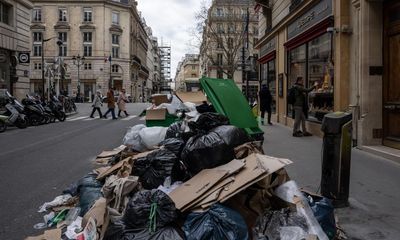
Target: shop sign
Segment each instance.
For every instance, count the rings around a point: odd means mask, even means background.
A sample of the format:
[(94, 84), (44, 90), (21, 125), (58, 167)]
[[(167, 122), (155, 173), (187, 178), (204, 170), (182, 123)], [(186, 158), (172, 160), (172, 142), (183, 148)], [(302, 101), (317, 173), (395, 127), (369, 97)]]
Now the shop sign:
[(332, 15), (333, 12), (332, 7), (332, 0), (321, 0), (321, 1), (289, 25), (287, 29), (288, 31), (288, 40), (293, 38), (298, 35), (307, 30), (316, 24), (320, 22), (326, 18)]
[(28, 52), (20, 52), (18, 56), (19, 63), (30, 63), (30, 53)]
[(275, 50), (275, 38), (272, 38), (271, 40), (261, 47), (260, 52), (260, 56), (262, 57), (266, 55), (274, 50)]

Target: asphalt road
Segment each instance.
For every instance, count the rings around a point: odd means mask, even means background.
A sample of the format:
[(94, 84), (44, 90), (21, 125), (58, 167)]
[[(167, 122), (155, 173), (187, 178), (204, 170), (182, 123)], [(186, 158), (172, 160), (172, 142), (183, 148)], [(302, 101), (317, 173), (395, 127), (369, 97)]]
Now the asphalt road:
[(142, 122), (139, 117), (135, 117), (146, 107), (142, 104), (127, 104), (128, 110), (131, 116), (117, 120), (111, 120), (110, 115), (108, 120), (95, 118), (91, 119), (87, 117), (91, 109), (90, 104), (79, 104), (78, 113), (69, 117), (66, 122), (61, 122), (24, 129), (9, 128), (6, 132), (0, 134), (0, 240), (21, 240), (28, 236), (40, 234), (43, 230), (34, 230), (33, 225), (43, 221), (43, 214), (37, 212), (40, 205), (47, 201), (51, 201), (55, 197), (61, 194), (62, 190), (75, 181), (82, 177), (93, 169), (91, 161), (103, 150), (112, 149), (120, 145), (127, 128)]

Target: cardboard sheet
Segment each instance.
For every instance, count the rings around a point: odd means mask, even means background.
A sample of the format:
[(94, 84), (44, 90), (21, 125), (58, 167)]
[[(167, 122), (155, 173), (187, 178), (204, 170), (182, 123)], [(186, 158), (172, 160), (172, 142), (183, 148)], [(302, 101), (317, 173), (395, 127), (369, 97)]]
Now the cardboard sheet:
[(110, 151), (104, 151), (97, 156), (98, 158), (102, 158), (111, 157), (120, 153), (124, 150), (125, 150), (126, 146), (124, 145), (122, 145)]
[(169, 194), (170, 198), (174, 201), (176, 208), (180, 210), (184, 208), (191, 203), (200, 197), (216, 184), (228, 174), (228, 170), (210, 169), (205, 169), (186, 182), (184, 183)]
[(153, 95), (151, 96), (152, 100), (156, 106), (157, 106), (163, 103), (169, 103), (168, 96), (164, 94), (156, 94), (158, 95)]
[(167, 109), (163, 108), (161, 109), (152, 109), (146, 110), (146, 113), (145, 120), (165, 120), (166, 118)]
[(129, 163), (131, 164), (133, 160), (131, 159), (133, 158), (129, 157), (121, 161), (116, 164), (107, 170), (103, 172), (97, 176), (97, 180), (100, 180), (117, 171), (125, 164), (123, 163)]
[(226, 186), (219, 196), (218, 201), (223, 202), (241, 191), (256, 182), (266, 177), (276, 171), (292, 163), (289, 159), (281, 159), (259, 154), (252, 154), (245, 158), (246, 164), (243, 170), (238, 173), (235, 177), (235, 181), (230, 184), (231, 185)]
[(46, 240), (50, 240), (61, 239), (62, 231), (61, 229), (53, 229), (51, 230), (46, 230), (44, 234), (44, 239)]
[(197, 104), (202, 104), (205, 100), (207, 103), (207, 99), (203, 92), (199, 91), (195, 92), (176, 92), (175, 95), (183, 102), (191, 102)]
[(106, 211), (107, 205), (106, 200), (105, 198), (101, 198), (97, 200), (90, 209), (83, 217), (82, 224), (82, 226), (86, 226), (89, 221), (90, 218), (93, 218), (95, 220), (97, 227), (101, 226), (105, 223), (104, 222)]

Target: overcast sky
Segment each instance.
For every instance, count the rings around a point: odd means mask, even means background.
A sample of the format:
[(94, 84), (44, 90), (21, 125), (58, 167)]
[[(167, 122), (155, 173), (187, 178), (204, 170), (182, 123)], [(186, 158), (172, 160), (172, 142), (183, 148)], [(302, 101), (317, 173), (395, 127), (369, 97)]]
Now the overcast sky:
[(191, 47), (189, 43), (191, 38), (189, 31), (189, 29), (195, 26), (195, 17), (194, 19), (195, 12), (199, 10), (201, 1), (199, 0), (137, 0), (138, 4), (138, 10), (141, 11), (146, 20), (146, 24), (152, 28), (154, 36), (158, 37), (160, 43), (161, 39), (166, 43), (171, 44), (172, 57), (171, 66), (171, 77), (174, 78), (177, 65), (185, 53), (198, 53), (198, 49)]

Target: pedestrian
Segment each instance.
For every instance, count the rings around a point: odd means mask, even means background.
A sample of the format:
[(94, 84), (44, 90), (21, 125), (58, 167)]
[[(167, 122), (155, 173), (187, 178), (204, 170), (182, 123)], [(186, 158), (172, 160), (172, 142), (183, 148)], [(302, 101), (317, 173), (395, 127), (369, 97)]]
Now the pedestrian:
[[(306, 121), (304, 110), (309, 108), (306, 105), (306, 98), (309, 92), (310, 92), (316, 88), (318, 83), (315, 83), (312, 87), (308, 89), (304, 87), (304, 81), (302, 77), (297, 77), (295, 85), (293, 86), (293, 90), (295, 93), (295, 100), (293, 104), (294, 111), (295, 115), (295, 121), (293, 129), (293, 136), (296, 137), (308, 136), (312, 136), (312, 134), (307, 131), (306, 128), (305, 119)], [(303, 132), (300, 131), (300, 124), (301, 124)]]
[(122, 89), (120, 94), (119, 95), (117, 102), (118, 108), (119, 109), (118, 113), (118, 117), (121, 117), (121, 113), (122, 111), (124, 112), (126, 116), (130, 116), (129, 115), (126, 110), (126, 104), (128, 101), (127, 96), (126, 98), (126, 93), (125, 89)]
[(107, 103), (108, 109), (104, 115), (104, 119), (105, 117), (107, 120), (107, 116), (111, 111), (112, 119), (118, 119), (115, 116), (115, 105), (114, 92), (112, 88), (110, 87), (107, 93)]
[(264, 125), (265, 113), (266, 111), (268, 114), (268, 124), (271, 125), (272, 125), (271, 118), (271, 114), (272, 114), (271, 110), (272, 96), (269, 89), (267, 85), (263, 85), (259, 93), (260, 102), (261, 120), (261, 124)]
[(92, 106), (93, 108), (92, 112), (90, 116), (90, 118), (94, 118), (94, 116), (93, 116), (96, 110), (98, 111), (100, 119), (101, 117), (102, 119), (102, 113), (100, 107), (103, 106), (101, 97), (101, 93), (98, 89), (94, 98)]

